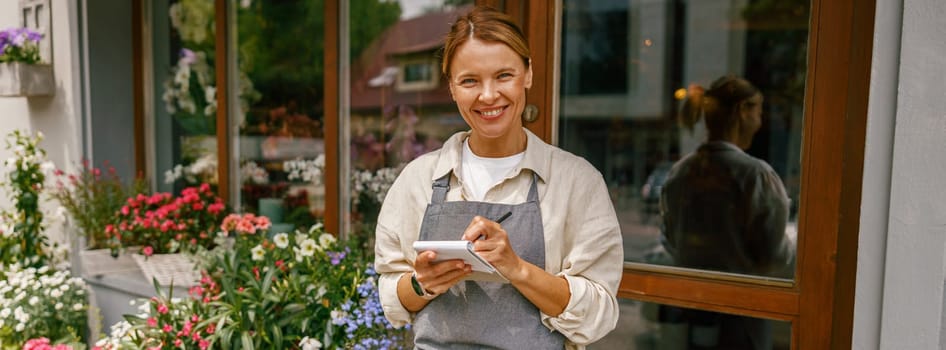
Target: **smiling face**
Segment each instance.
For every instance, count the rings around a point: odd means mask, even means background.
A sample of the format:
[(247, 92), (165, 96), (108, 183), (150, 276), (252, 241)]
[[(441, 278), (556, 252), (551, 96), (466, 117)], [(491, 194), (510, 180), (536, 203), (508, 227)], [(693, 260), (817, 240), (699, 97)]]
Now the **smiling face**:
[(449, 82), (450, 90), (461, 114), (472, 130), (470, 138), (470, 146), (477, 155), (488, 157), (501, 157), (523, 152), (525, 144), (525, 134), (522, 128), (521, 115), (526, 103), (526, 89), (530, 88), (532, 83), (532, 70), (523, 63), (523, 58), (508, 46), (502, 43), (472, 39), (462, 44), (455, 52), (450, 67)]

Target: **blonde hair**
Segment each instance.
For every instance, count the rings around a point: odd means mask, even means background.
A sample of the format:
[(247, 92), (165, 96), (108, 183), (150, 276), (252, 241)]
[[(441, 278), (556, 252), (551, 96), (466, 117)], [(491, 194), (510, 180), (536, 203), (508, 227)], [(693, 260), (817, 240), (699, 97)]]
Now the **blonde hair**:
[(680, 123), (691, 129), (702, 117), (705, 121), (708, 130), (711, 135), (720, 135), (734, 123), (737, 117), (736, 112), (742, 102), (750, 99), (760, 93), (759, 89), (745, 79), (732, 75), (727, 75), (719, 78), (711, 84), (710, 89), (704, 92), (702, 87), (694, 88), (695, 93), (691, 92), (684, 103), (680, 116)]
[(453, 57), (460, 46), (473, 39), (490, 42), (502, 43), (509, 47), (522, 58), (524, 64), (528, 69), (531, 53), (523, 33), (511, 17), (493, 8), (484, 6), (477, 6), (465, 15), (459, 16), (453, 24), (445, 39), (442, 57), (442, 71), (444, 76), (450, 77), (450, 70)]

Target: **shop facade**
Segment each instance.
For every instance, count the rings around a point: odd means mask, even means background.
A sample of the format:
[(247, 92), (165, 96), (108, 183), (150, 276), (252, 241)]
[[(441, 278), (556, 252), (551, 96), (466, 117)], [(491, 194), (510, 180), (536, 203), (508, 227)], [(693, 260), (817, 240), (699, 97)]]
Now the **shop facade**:
[[(289, 229), (323, 221), (330, 232), (369, 237), (382, 195), (404, 163), (439, 146), (450, 134), (466, 128), (440, 75), (438, 50), (451, 20), (474, 4), (489, 4), (510, 14), (520, 23), (532, 46), (535, 83), (528, 93), (527, 127), (545, 140), (586, 158), (604, 175), (621, 222), (625, 245), (624, 277), (620, 289), (622, 315), (617, 330), (592, 348), (667, 348), (693, 332), (674, 321), (673, 313), (696, 310), (770, 320), (772, 341), (779, 349), (872, 348), (935, 348), (941, 345), (945, 268), (935, 262), (944, 261), (944, 189), (935, 179), (946, 172), (946, 161), (937, 156), (946, 144), (938, 84), (946, 75), (940, 55), (946, 48), (934, 38), (946, 31), (936, 15), (946, 15), (946, 6), (934, 0), (881, 2), (850, 0), (781, 1), (721, 0), (693, 1), (498, 1), (358, 1), (162, 0), (49, 2), (41, 16), (31, 11), (32, 22), (48, 28), (49, 57), (57, 87), (51, 96), (0, 98), (0, 113), (11, 119), (0, 130), (24, 129), (45, 132), (51, 160), (64, 168), (86, 159), (112, 162), (126, 179), (142, 173), (157, 190), (172, 191), (191, 184), (209, 183), (237, 210), (264, 213)], [(694, 150), (707, 134), (701, 123), (681, 119), (678, 112), (690, 84), (706, 86), (727, 73), (742, 76), (757, 85), (765, 97), (764, 122), (748, 153), (769, 163), (784, 183), (792, 204), (786, 234), (795, 245), (795, 263), (783, 271), (755, 275), (675, 267), (662, 244), (656, 199), (668, 166)], [(2, 27), (21, 25), (25, 2), (0, 5)]]

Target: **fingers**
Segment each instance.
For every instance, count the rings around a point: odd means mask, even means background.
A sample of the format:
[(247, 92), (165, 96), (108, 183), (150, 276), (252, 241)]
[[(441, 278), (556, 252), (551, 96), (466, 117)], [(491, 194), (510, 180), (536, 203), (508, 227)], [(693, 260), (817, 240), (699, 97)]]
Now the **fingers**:
[(488, 240), (497, 235), (505, 235), (505, 231), (502, 229), (501, 225), (482, 216), (475, 216), (466, 229), (460, 239), (476, 242), (478, 240)]
[[(441, 262), (425, 264), (425, 267), (419, 264), (415, 266), (416, 278), (421, 285), (430, 292), (437, 294), (445, 292), (457, 282), (467, 275), (472, 272), (471, 266), (467, 265), (461, 260), (450, 260)], [(425, 252), (417, 256), (419, 261), (422, 255), (434, 254), (432, 252)]]

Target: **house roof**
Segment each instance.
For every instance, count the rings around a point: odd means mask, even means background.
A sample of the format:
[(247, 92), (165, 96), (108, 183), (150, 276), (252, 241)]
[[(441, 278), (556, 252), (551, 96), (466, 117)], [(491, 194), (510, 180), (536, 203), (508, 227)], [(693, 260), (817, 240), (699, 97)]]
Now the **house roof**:
[(443, 44), (443, 40), (451, 24), (459, 15), (468, 11), (470, 6), (463, 6), (440, 12), (433, 12), (407, 20), (400, 21), (390, 27), (368, 46), (352, 64), (351, 101), (352, 110), (381, 108), (382, 102), (386, 105), (398, 105), (402, 104), (415, 105), (422, 104), (426, 105), (447, 104), (453, 103), (445, 84), (440, 84), (434, 89), (422, 91), (398, 92), (390, 81), (391, 67), (397, 67), (397, 57), (415, 54), (434, 57), (437, 51)]

